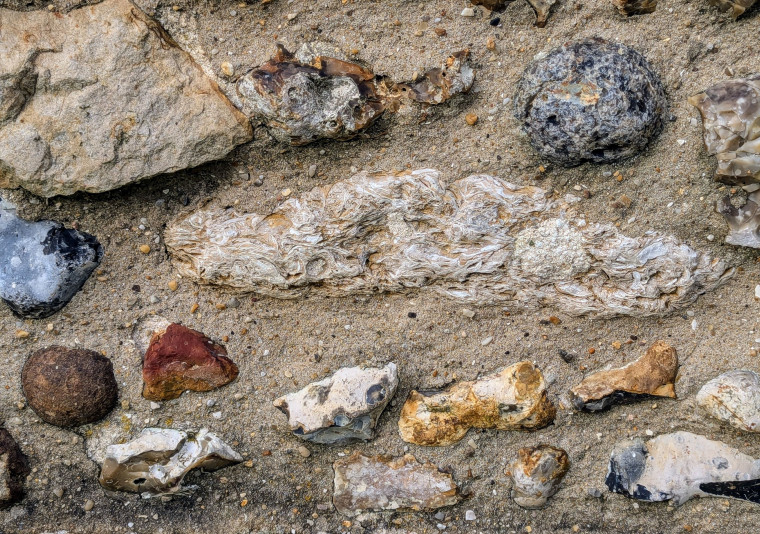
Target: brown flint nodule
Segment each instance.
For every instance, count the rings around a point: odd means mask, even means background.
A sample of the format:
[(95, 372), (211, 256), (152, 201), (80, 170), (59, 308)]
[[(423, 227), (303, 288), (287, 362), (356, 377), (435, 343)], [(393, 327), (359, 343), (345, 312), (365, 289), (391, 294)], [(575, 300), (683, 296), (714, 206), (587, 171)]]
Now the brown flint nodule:
[(678, 368), (678, 360), (676, 350), (663, 341), (657, 341), (638, 359), (621, 368), (597, 372), (587, 377), (577, 386), (571, 389), (572, 402), (577, 409), (587, 411), (601, 411), (615, 404), (625, 404), (653, 397), (663, 397), (676, 398), (674, 384)]
[(143, 395), (146, 399), (156, 401), (170, 400), (178, 397), (186, 390), (203, 392), (215, 389), (232, 382), (238, 375), (238, 368), (234, 362), (228, 358), (226, 349), (199, 332), (173, 322), (162, 332), (156, 332), (152, 338), (143, 362), (143, 376), (144, 382)]
[(454, 444), (462, 439), (470, 428), (479, 428), (503, 430), (531, 430), (541, 428), (553, 422), (557, 410), (548, 397), (542, 373), (531, 362), (523, 361), (475, 381), (457, 383), (443, 390), (429, 391), (412, 391), (403, 406), (399, 423), (400, 435), (404, 441), (424, 446), (442, 446)]
[(113, 365), (108, 358), (94, 351), (82, 349), (69, 349), (58, 345), (36, 351), (25, 362), (22, 372), (22, 385), (25, 397), (29, 405), (41, 419), (48, 423), (62, 427), (73, 427), (95, 422), (106, 416), (116, 404), (118, 396), (118, 387), (113, 371)]
[(350, 457), (340, 459), (333, 463), (334, 475), (334, 489), (333, 502), (336, 508), (341, 514), (351, 517), (366, 511), (397, 510), (428, 511), (458, 503), (462, 497), (451, 474), (443, 472), (431, 463), (419, 463), (414, 456), (408, 454), (401, 457), (377, 456), (368, 456), (360, 452), (356, 452)]
[(25, 456), (12, 436), (5, 428), (0, 427), (0, 509), (8, 508), (13, 504), (19, 501), (23, 498), (24, 492), (23, 483), (30, 471), (27, 457)]

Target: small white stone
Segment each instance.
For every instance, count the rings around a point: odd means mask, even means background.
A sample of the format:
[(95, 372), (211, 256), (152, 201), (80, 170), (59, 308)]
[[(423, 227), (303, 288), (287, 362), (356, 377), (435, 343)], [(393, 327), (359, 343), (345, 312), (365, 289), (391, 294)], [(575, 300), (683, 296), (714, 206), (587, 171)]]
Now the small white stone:
[(714, 239), (714, 235), (712, 234), (707, 235), (706, 237), (708, 241), (713, 241)]
[(489, 336), (481, 341), (481, 345), (483, 346), (487, 346), (488, 345), (493, 341), (493, 337), (491, 336)]
[(465, 520), (470, 521), (474, 521), (476, 518), (476, 516), (473, 510), (467, 510), (465, 514)]
[(754, 293), (756, 299), (760, 299), (760, 285), (756, 285)]
[(463, 315), (468, 318), (472, 318), (475, 316), (475, 312), (469, 309), (465, 308), (461, 310), (462, 315)]
[(461, 15), (461, 16), (466, 17), (474, 17), (475, 13), (473, 8), (469, 7), (467, 7), (462, 10)]
[(691, 327), (693, 331), (696, 331), (698, 326), (698, 323), (696, 319), (693, 319), (691, 323)]
[(677, 142), (680, 146), (683, 146), (686, 142), (686, 140), (684, 139), (678, 139)]
[(223, 412), (220, 411), (212, 413), (212, 417), (216, 419), (221, 419), (222, 417), (222, 413)]
[(161, 408), (161, 404), (157, 402), (152, 401), (151, 400), (150, 405), (151, 410), (157, 410)]
[(655, 433), (651, 430), (649, 429), (648, 428), (645, 432), (647, 436), (653, 436), (654, 434)]

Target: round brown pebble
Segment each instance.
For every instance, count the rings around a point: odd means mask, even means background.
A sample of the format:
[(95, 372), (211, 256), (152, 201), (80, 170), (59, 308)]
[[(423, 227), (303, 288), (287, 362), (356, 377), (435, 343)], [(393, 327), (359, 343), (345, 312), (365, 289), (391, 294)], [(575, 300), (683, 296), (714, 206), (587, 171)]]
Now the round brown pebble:
[(150, 253), (151, 249), (149, 245), (144, 244), (139, 247), (140, 252), (144, 254), (146, 254)]
[(28, 404), (45, 422), (62, 427), (72, 427), (95, 422), (106, 416), (117, 403), (118, 389), (111, 360), (93, 351), (81, 349), (70, 349), (58, 346), (52, 346), (33, 353), (25, 362), (22, 372), (22, 388)]

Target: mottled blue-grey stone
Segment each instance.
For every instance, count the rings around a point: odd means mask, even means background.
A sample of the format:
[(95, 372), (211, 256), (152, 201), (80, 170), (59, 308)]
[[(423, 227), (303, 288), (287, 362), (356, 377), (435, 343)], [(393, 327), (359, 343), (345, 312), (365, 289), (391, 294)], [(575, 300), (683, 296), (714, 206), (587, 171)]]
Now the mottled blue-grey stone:
[(533, 147), (543, 156), (555, 163), (565, 166), (572, 166), (587, 162), (602, 163), (618, 161), (636, 155), (662, 130), (664, 113), (667, 107), (666, 96), (660, 80), (642, 54), (622, 44), (608, 42), (599, 38), (591, 38), (567, 43), (533, 62), (525, 71), (518, 85), (515, 97), (515, 116), (521, 121)]
[(29, 222), (17, 217), (12, 207), (0, 200), (0, 297), (16, 315), (28, 318), (46, 318), (64, 307), (81, 287), (100, 262), (105, 251), (94, 236), (65, 228), (59, 223), (52, 221)]

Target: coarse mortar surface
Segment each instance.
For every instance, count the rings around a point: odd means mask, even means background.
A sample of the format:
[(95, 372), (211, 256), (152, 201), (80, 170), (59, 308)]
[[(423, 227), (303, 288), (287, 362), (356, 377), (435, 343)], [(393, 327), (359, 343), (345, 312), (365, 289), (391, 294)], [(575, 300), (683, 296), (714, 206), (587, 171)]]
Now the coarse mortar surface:
[[(5, 307), (0, 308), (0, 417), (28, 456), (32, 469), (24, 501), (0, 513), (0, 532), (277, 533), (431, 533), (435, 532), (488, 533), (604, 533), (753, 532), (757, 525), (758, 505), (719, 498), (694, 499), (679, 507), (636, 502), (606, 491), (604, 480), (612, 445), (623, 439), (684, 430), (720, 440), (756, 458), (760, 456), (760, 436), (739, 431), (699, 413), (694, 396), (706, 381), (732, 368), (758, 369), (760, 322), (754, 288), (760, 281), (757, 251), (722, 244), (728, 227), (712, 206), (731, 189), (712, 180), (716, 160), (703, 149), (700, 114), (686, 99), (734, 73), (737, 77), (760, 71), (760, 57), (753, 42), (760, 25), (757, 7), (735, 21), (703, 0), (662, 2), (652, 14), (623, 19), (610, 2), (566, 0), (555, 5), (545, 28), (534, 28), (534, 14), (527, 2), (511, 2), (504, 13), (492, 14), (477, 6), (474, 17), (461, 17), (466, 0), (335, 0), (251, 2), (137, 0), (179, 43), (218, 76), (223, 89), (232, 94), (220, 64), (230, 61), (237, 76), (271, 58), (277, 41), (294, 50), (307, 41), (326, 41), (380, 73), (401, 81), (440, 64), (450, 53), (469, 47), (477, 74), (473, 90), (423, 114), (413, 106), (383, 117), (363, 137), (349, 142), (320, 142), (299, 148), (280, 144), (258, 127), (253, 141), (236, 149), (224, 160), (102, 194), (83, 194), (42, 200), (22, 191), (4, 192), (28, 219), (52, 219), (95, 235), (106, 249), (102, 264), (64, 310), (45, 320), (19, 320)], [(460, 304), (425, 291), (357, 298), (283, 300), (231, 294), (178, 278), (161, 244), (166, 224), (208, 203), (265, 214), (284, 198), (350, 176), (354, 170), (396, 170), (425, 167), (440, 168), (447, 183), (479, 172), (514, 182), (577, 195), (588, 221), (618, 225), (629, 236), (653, 229), (671, 234), (741, 269), (725, 286), (700, 298), (686, 313), (664, 318), (599, 320), (570, 317), (551, 309), (508, 313), (500, 307), (475, 308), (471, 319)], [(638, 49), (662, 78), (671, 108), (662, 134), (637, 157), (615, 164), (561, 168), (538, 158), (513, 115), (512, 95), (523, 70), (535, 56), (571, 39), (596, 36)], [(447, 448), (425, 448), (403, 443), (396, 427), (403, 402), (411, 389), (442, 387), (451, 380), (471, 380), (521, 360), (533, 360), (546, 374), (550, 397), (560, 406), (554, 425), (535, 432), (472, 431), (460, 442)], [(185, 482), (200, 486), (192, 496), (165, 502), (129, 494), (107, 495), (98, 483), (99, 467), (87, 456), (85, 440), (108, 431), (113, 443), (129, 441), (147, 426), (197, 430), (207, 426), (251, 462), (212, 473), (191, 473)], [(381, 366), (390, 361), (398, 364), (400, 383), (396, 397), (379, 420), (376, 440), (338, 448), (305, 443), (312, 453), (306, 458), (272, 400), (349, 365)], [(471, 497), (442, 513), (385, 513), (345, 519), (332, 506), (332, 462), (357, 450), (370, 454), (412, 455), (448, 468)], [(45, 424), (22, 402), (21, 369), (30, 352), (54, 344), (92, 349), (111, 357), (120, 389), (120, 405), (102, 422), (70, 431)], [(189, 392), (155, 410), (142, 396), (141, 355), (132, 344), (134, 325), (154, 314), (186, 325), (224, 343), (241, 372), (236, 382), (208, 394)], [(572, 414), (565, 393), (590, 372), (635, 360), (658, 338), (676, 347), (680, 362), (676, 400), (661, 399), (614, 407), (605, 413)], [(559, 490), (542, 510), (523, 510), (510, 499), (506, 466), (521, 447), (546, 443), (568, 451), (571, 467)], [(0, 0), (1, 7), (47, 10), (48, 0)], [(568, 365), (557, 353), (560, 349), (578, 356)], [(52, 1), (54, 8), (63, 12), (77, 3)], [(633, 200), (627, 208), (613, 202), (623, 194)], [(464, 118), (470, 112), (480, 118), (472, 127)], [(474, 511), (475, 521), (465, 521), (466, 510)], [(543, 321), (554, 314), (562, 323)], [(488, 24), (498, 14), (500, 26)]]

